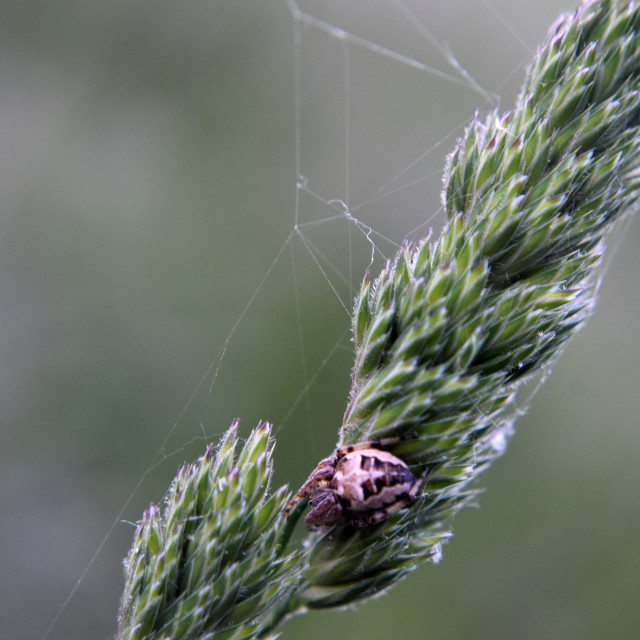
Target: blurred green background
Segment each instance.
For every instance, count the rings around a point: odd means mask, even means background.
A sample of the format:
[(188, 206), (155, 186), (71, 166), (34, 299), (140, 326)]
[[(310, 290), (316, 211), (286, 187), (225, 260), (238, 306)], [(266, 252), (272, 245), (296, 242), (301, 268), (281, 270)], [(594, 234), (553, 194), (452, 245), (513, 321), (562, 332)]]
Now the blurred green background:
[[(362, 232), (339, 216), (326, 200), (349, 200), (354, 216), (376, 231), (376, 246), (388, 257), (406, 234), (415, 237), (441, 225), (439, 190), (443, 160), (476, 108), (486, 113), (491, 104), (446, 62), (448, 50), (482, 87), (501, 96), (501, 109), (513, 106), (527, 61), (567, 1), (418, 2), (330, 1), (299, 6), (326, 22), (437, 69), (422, 71), (293, 19), (285, 0), (138, 1), (6, 0), (0, 4), (0, 362), (1, 424), (0, 617), (5, 638), (43, 638), (53, 620), (50, 639), (112, 638), (122, 580), (121, 562), (131, 541), (134, 523), (151, 500), (158, 503), (181, 461), (195, 458), (238, 416), (245, 436), (261, 417), (273, 421), (277, 438), (275, 483), (299, 484), (319, 459), (332, 451), (345, 404), (351, 361), (347, 312), (372, 251)], [(568, 349), (517, 428), (507, 455), (484, 476), (480, 508), (461, 513), (440, 565), (425, 565), (383, 598), (351, 612), (316, 613), (290, 621), (281, 637), (383, 640), (389, 637), (458, 639), (637, 638), (640, 625), (640, 450), (639, 221), (636, 216), (614, 235), (595, 316)], [(302, 192), (296, 218), (296, 157), (308, 186), (321, 200)]]

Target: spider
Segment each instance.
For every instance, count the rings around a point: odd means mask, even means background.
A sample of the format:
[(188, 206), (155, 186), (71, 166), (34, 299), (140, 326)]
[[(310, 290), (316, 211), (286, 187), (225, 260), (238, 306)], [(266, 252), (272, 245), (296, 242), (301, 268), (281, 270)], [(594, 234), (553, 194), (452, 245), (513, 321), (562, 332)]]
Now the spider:
[(339, 448), (333, 456), (322, 460), (287, 506), (285, 516), (302, 499), (309, 496), (309, 503), (312, 509), (305, 518), (306, 528), (313, 530), (324, 526), (345, 525), (349, 524), (355, 527), (362, 527), (381, 522), (405, 506), (414, 499), (425, 475), (426, 469), (417, 479), (401, 459), (379, 448), (395, 444), (400, 438), (390, 438), (385, 440), (360, 443)]

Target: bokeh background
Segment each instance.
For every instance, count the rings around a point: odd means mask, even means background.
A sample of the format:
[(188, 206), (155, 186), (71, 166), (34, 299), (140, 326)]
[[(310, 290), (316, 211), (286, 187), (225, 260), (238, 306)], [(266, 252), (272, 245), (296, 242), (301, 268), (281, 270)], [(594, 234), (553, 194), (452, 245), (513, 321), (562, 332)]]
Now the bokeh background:
[[(420, 70), (296, 19), (284, 0), (246, 1), (5, 0), (0, 5), (0, 476), (0, 620), (6, 638), (112, 638), (122, 580), (121, 562), (133, 537), (133, 525), (150, 501), (159, 502), (181, 461), (194, 459), (238, 416), (245, 435), (261, 417), (273, 421), (277, 438), (275, 483), (297, 485), (334, 445), (347, 393), (351, 360), (348, 308), (372, 252), (362, 233), (327, 204), (330, 199), (349, 200), (354, 216), (377, 231), (376, 246), (388, 256), (406, 234), (416, 238), (441, 224), (439, 191), (442, 162), (476, 108), (486, 113), (491, 103), (447, 63), (447, 50), (488, 93), (500, 94), (502, 110), (513, 105), (527, 62), (560, 10), (572, 8), (569, 1), (328, 2), (299, 5), (321, 20), (433, 67), (436, 71)], [(425, 565), (383, 598), (348, 612), (320, 612), (292, 620), (281, 637), (383, 640), (389, 637), (457, 639), (636, 639), (640, 621), (640, 453), (639, 220), (635, 217), (613, 236), (596, 314), (568, 349), (517, 428), (506, 455), (482, 479), (481, 507), (460, 513), (440, 565)], [(296, 215), (296, 157), (309, 187), (321, 200), (302, 193)]]

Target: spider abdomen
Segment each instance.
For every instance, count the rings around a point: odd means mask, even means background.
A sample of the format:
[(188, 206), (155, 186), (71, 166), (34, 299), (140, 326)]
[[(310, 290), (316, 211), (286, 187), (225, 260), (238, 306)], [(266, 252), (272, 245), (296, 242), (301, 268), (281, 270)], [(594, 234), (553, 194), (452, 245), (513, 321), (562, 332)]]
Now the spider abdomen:
[(354, 451), (348, 453), (338, 461), (331, 484), (336, 492), (345, 502), (348, 509), (352, 511), (363, 512), (381, 510), (407, 498), (416, 484), (416, 478), (401, 460), (388, 452), (373, 448)]

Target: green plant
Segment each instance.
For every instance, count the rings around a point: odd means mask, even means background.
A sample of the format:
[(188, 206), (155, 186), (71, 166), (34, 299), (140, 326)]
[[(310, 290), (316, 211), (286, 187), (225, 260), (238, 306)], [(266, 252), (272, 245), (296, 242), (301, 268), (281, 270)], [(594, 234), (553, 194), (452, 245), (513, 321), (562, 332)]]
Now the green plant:
[(630, 209), (638, 196), (638, 157), (640, 130), (640, 10), (628, 0), (592, 0), (559, 19), (532, 64), (514, 112), (473, 121), (446, 163), (443, 196), (449, 221), (437, 242), (407, 243), (374, 281), (366, 275), (353, 314), (355, 359), (349, 403), (340, 432), (339, 446), (395, 437), (389, 450), (419, 474), (428, 469), (422, 493), (411, 505), (373, 526), (336, 528), (311, 534), (305, 546), (291, 549), (291, 534), (305, 505), (301, 501), (286, 518), (283, 511), (290, 495), (284, 487), (269, 495), (272, 446), (268, 425), (259, 425), (237, 455), (235, 424), (215, 451), (211, 447), (199, 461), (181, 469), (161, 509), (147, 510), (126, 563), (126, 586), (121, 606), (119, 638), (268, 638), (287, 616), (306, 609), (342, 606), (378, 594), (424, 560), (438, 558), (441, 543), (450, 536), (451, 517), (475, 495), (470, 483), (502, 452), (513, 421), (516, 392), (531, 375), (558, 355), (565, 342), (582, 325), (594, 303), (595, 275), (610, 224)]

